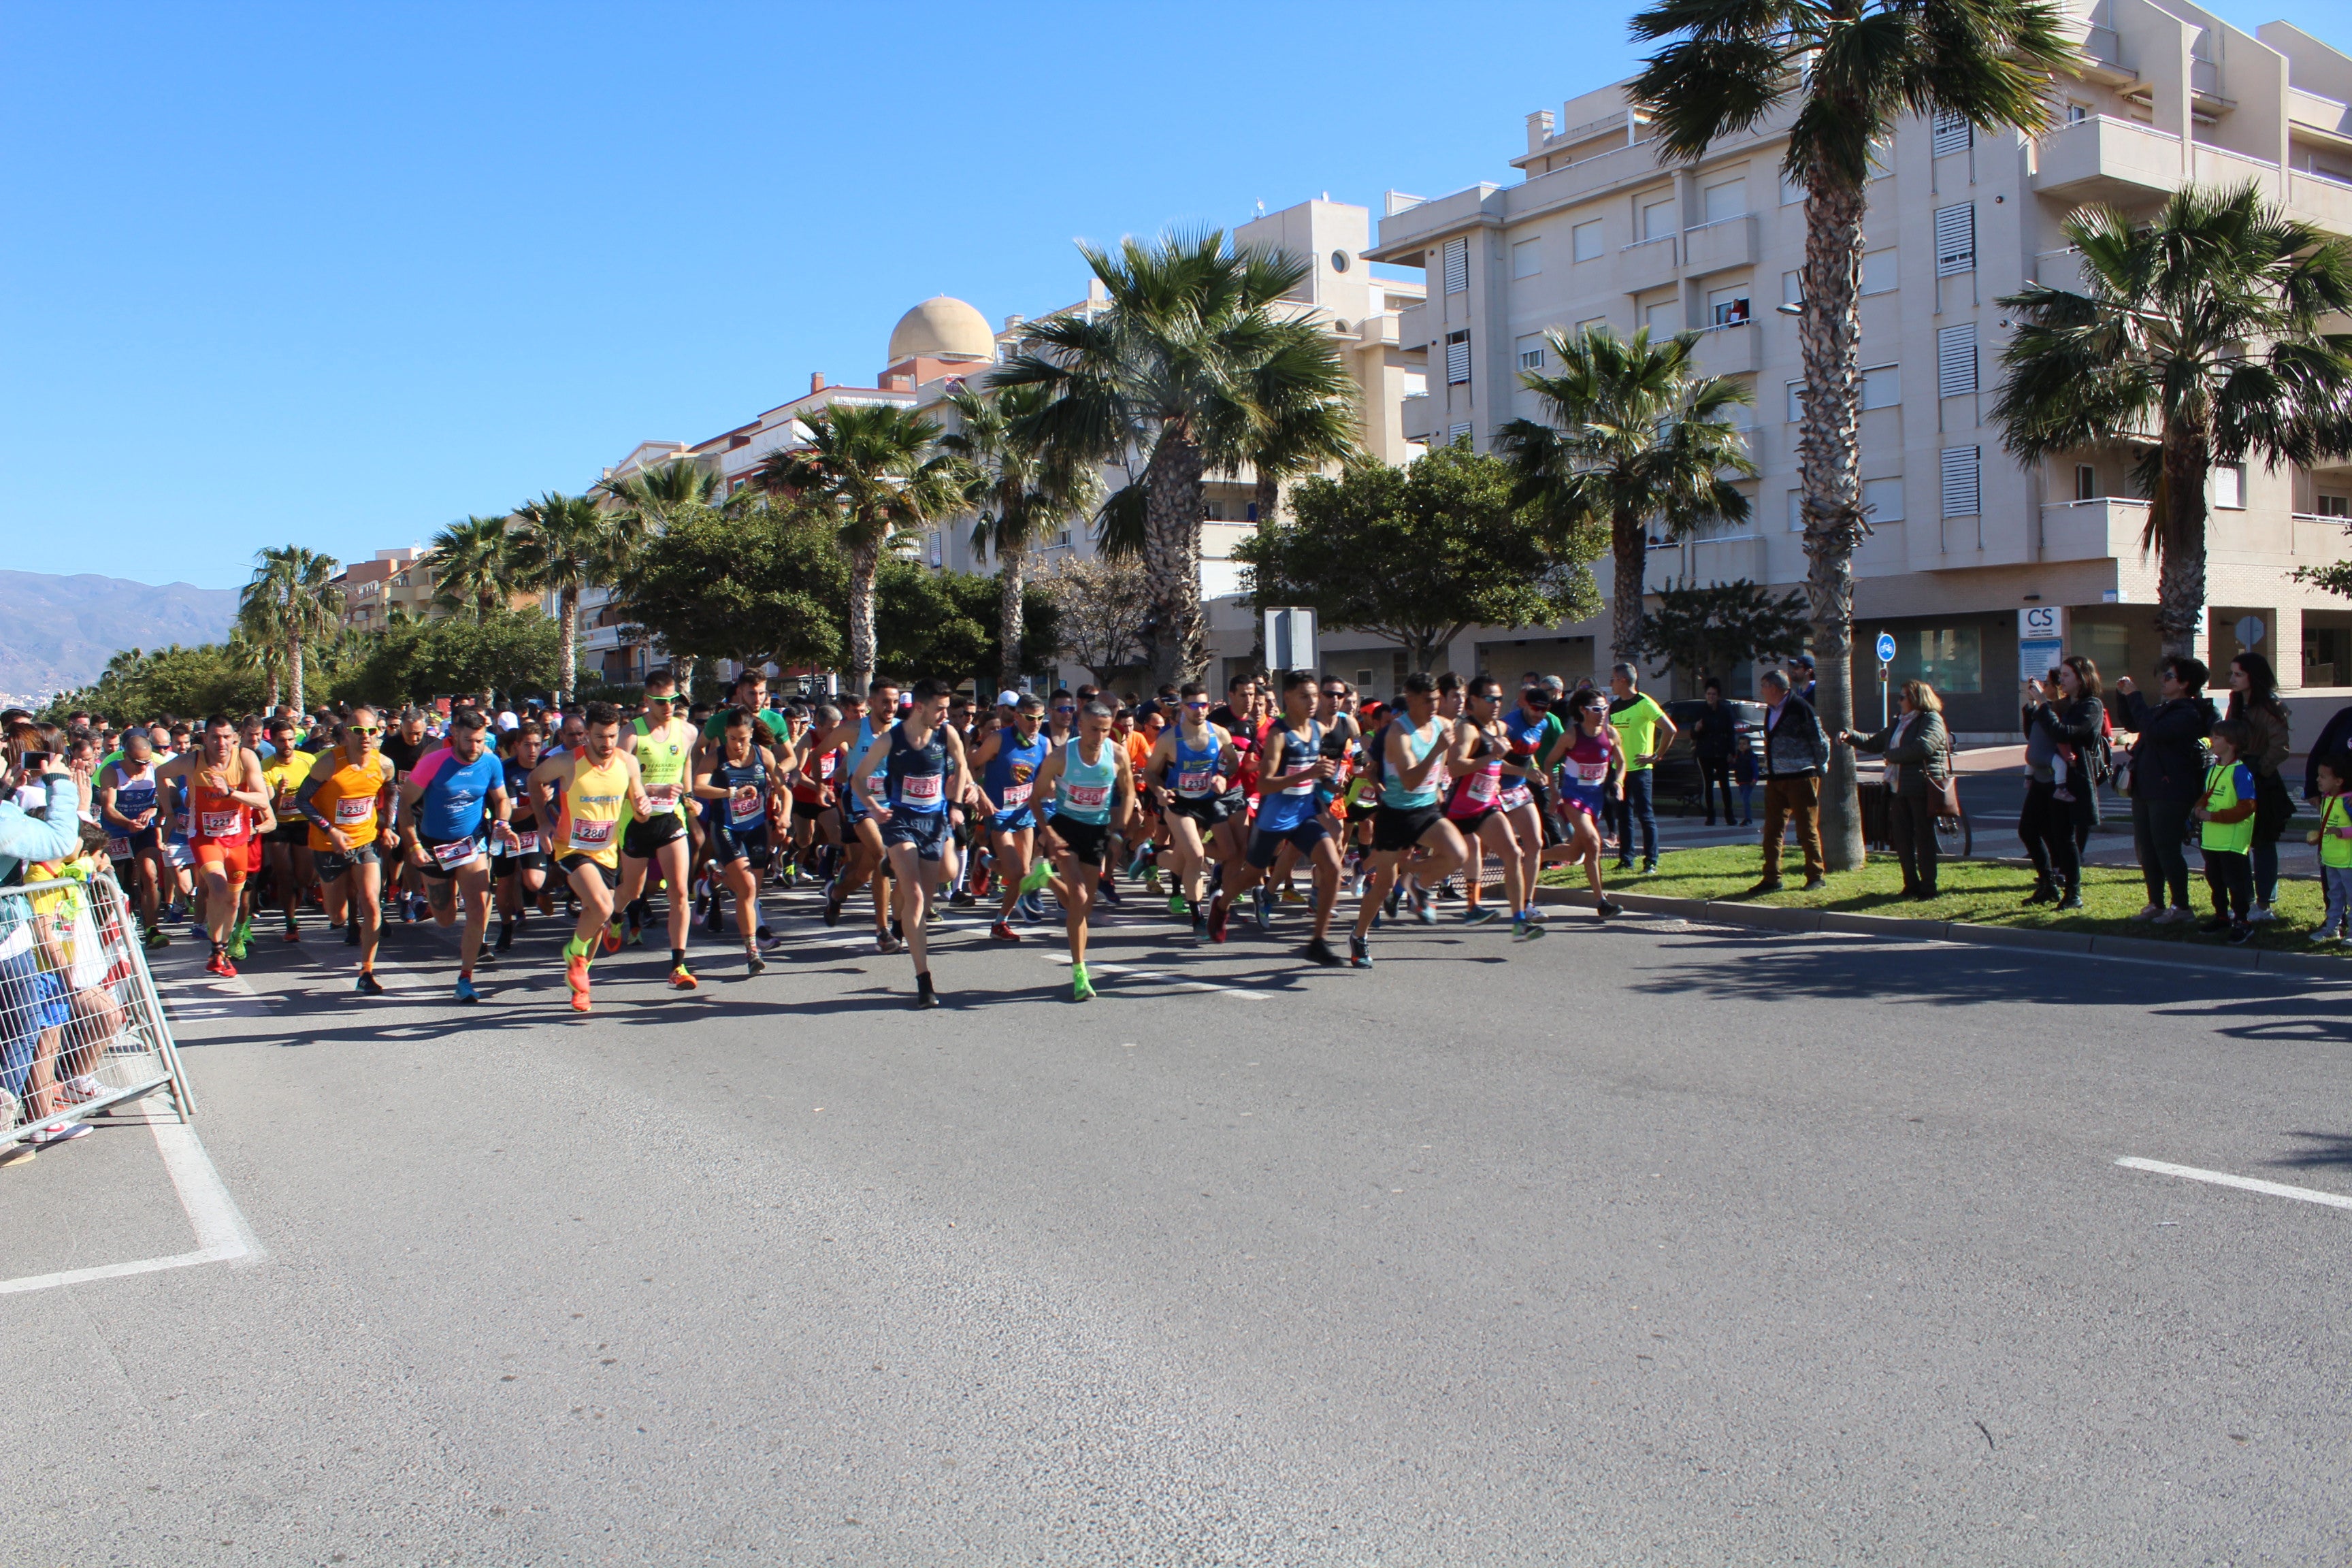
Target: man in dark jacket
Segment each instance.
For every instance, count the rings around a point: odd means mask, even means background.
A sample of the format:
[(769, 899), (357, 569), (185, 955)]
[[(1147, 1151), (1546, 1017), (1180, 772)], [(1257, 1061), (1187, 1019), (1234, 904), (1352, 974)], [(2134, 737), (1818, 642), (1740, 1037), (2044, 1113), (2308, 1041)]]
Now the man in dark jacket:
[(1818, 816), (1821, 782), (1829, 754), (1827, 738), (1812, 707), (1790, 691), (1788, 679), (1778, 670), (1766, 670), (1760, 678), (1761, 692), (1767, 706), (1764, 754), (1760, 770), (1765, 783), (1762, 879), (1752, 892), (1774, 892), (1781, 888), (1780, 859), (1784, 833), (1792, 821), (1803, 857), (1807, 891), (1821, 888), (1825, 880)]
[(1732, 772), (1736, 743), (1745, 743), (1740, 734), (1737, 711), (1725, 702), (1722, 679), (1710, 676), (1704, 683), (1705, 710), (1694, 718), (1690, 727), (1702, 779), (1702, 796), (1706, 826), (1716, 826), (1715, 809), (1716, 791), (1720, 788), (1726, 825), (1735, 824)]
[(2190, 814), (2204, 792), (2205, 764), (2200, 744), (2210, 731), (2213, 714), (2200, 694), (2209, 676), (2206, 665), (2194, 658), (2168, 655), (2158, 661), (2159, 703), (2151, 706), (2128, 676), (2116, 680), (2127, 726), (2137, 735), (2130, 754), (2130, 785), (2136, 847), (2147, 892), (2147, 903), (2132, 920), (2171, 923), (2193, 921), (2185, 845)]
[(2303, 799), (2316, 804), (2320, 798), (2316, 776), (2318, 765), (2326, 759), (2352, 748), (2352, 705), (2340, 710), (2328, 721), (2309, 750)]

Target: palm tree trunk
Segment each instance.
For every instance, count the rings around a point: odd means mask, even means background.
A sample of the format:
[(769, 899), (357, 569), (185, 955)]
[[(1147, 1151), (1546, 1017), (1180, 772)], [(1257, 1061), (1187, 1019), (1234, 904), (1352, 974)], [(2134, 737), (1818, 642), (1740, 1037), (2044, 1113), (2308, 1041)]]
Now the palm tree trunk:
[(1012, 689), (1022, 670), (1021, 658), (1024, 629), (1025, 551), (1019, 549), (1007, 550), (1000, 543), (998, 551), (1000, 587), (1000, 681), (1003, 689)]
[(1147, 471), (1144, 573), (1155, 628), (1150, 650), (1153, 685), (1179, 683), (1201, 678), (1206, 660), (1199, 588), (1203, 460), (1198, 443), (1181, 434), (1171, 431), (1161, 436)]
[(2207, 595), (2207, 511), (2204, 500), (2210, 454), (2203, 430), (2168, 430), (2164, 453), (2157, 539), (2158, 549), (2158, 604), (2156, 619), (2162, 652), (2168, 656), (2200, 657), (2195, 636)]
[(679, 696), (690, 704), (692, 700), (692, 685), (698, 661), (692, 655), (681, 658), (673, 657), (671, 663)]
[(1644, 609), (1647, 538), (1646, 522), (1643, 518), (1621, 516), (1612, 519), (1612, 658), (1617, 662), (1638, 663), (1636, 648)]
[(1255, 480), (1254, 499), (1256, 521), (1263, 526), (1276, 521), (1281, 497), (1281, 479), (1279, 474), (1272, 474), (1260, 468)]
[[(1833, 736), (1852, 724), (1853, 553), (1868, 532), (1859, 485), (1859, 293), (1865, 195), (1859, 186), (1837, 186), (1825, 181), (1811, 189), (1806, 203), (1807, 237), (1801, 334), (1806, 392), (1799, 449), (1804, 546), (1811, 565), (1807, 587), (1814, 635), (1817, 688), (1815, 707), (1824, 730)], [(1823, 785), (1820, 822), (1824, 862), (1833, 872), (1854, 869), (1865, 862), (1852, 748), (1832, 745)]]
[(577, 587), (568, 586), (561, 591), (559, 597), (561, 622), (559, 632), (559, 707), (568, 711), (571, 707), (574, 690), (577, 650), (577, 612), (578, 592)]
[(299, 712), (305, 710), (303, 650), (301, 638), (297, 635), (288, 637), (289, 674), (294, 708)]
[(850, 552), (849, 638), (851, 692), (862, 700), (874, 679), (877, 659), (876, 615), (879, 546), (876, 543), (862, 543)]

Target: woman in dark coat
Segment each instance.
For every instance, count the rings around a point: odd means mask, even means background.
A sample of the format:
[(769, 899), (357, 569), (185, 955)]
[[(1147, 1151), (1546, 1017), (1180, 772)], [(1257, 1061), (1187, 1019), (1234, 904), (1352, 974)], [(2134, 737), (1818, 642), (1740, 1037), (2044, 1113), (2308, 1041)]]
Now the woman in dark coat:
[(1905, 895), (1924, 900), (1937, 896), (1937, 826), (1943, 784), (1950, 777), (1950, 746), (1938, 697), (1925, 680), (1906, 680), (1901, 687), (1899, 716), (1886, 729), (1867, 737), (1847, 730), (1839, 738), (1858, 752), (1885, 756), (1889, 814), (1889, 838), (1902, 864)]
[(2105, 727), (2101, 681), (2094, 661), (2077, 655), (2064, 659), (2058, 669), (2058, 689), (2049, 691), (2039, 679), (2026, 684), (2028, 792), (2021, 814), (2021, 831), (2032, 831), (2042, 848), (2050, 874), (2029, 897), (2028, 903), (2056, 901), (2060, 910), (2082, 909), (2080, 847), (2100, 817), (2094, 765), (2103, 747)]

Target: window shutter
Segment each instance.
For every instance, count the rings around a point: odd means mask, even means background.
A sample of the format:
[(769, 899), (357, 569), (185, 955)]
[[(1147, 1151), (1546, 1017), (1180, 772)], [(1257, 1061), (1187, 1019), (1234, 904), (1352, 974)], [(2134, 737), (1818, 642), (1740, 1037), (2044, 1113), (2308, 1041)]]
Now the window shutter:
[(1972, 143), (1972, 124), (1964, 115), (1948, 111), (1938, 111), (1934, 117), (1932, 133), (1933, 155), (1938, 157), (1968, 149)]
[(1976, 325), (1971, 322), (1940, 329), (1937, 335), (1939, 398), (1975, 393), (1979, 390), (1979, 365)]
[(1444, 290), (1447, 294), (1466, 293), (1468, 287), (1468, 241), (1466, 237), (1445, 240), (1443, 249)]
[(1973, 270), (1975, 266), (1973, 204), (1960, 204), (1937, 210), (1934, 217), (1937, 278)]
[(1446, 370), (1448, 384), (1467, 384), (1471, 375), (1468, 334), (1465, 331), (1449, 333), (1446, 342)]
[(1943, 449), (1940, 454), (1942, 515), (1948, 518), (1979, 515), (1980, 511), (1980, 447), (1971, 447)]
[(1467, 423), (1454, 424), (1449, 429), (1449, 444), (1469, 436), (1472, 430), (1471, 425)]

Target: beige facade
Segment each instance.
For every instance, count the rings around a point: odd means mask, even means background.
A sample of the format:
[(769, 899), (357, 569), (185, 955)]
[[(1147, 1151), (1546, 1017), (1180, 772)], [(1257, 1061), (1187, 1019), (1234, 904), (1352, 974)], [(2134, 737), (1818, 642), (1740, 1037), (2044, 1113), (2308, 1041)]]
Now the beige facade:
[(392, 624), (395, 616), (419, 621), (436, 617), (442, 613), (433, 603), (435, 590), (430, 552), (419, 546), (376, 552), (370, 561), (352, 563), (333, 580), (343, 591), (342, 625), (355, 631), (381, 631)]
[[(2056, 612), (2067, 646), (2122, 669), (2142, 669), (2154, 659), (2154, 563), (2138, 550), (2146, 504), (2131, 499), (2121, 451), (2086, 452), (2028, 469), (2008, 459), (1989, 420), (2009, 322), (1997, 299), (2074, 270), (2058, 225), (2077, 205), (2101, 201), (2147, 213), (2182, 184), (2253, 181), (2294, 216), (2352, 235), (2352, 59), (2281, 23), (2246, 34), (2192, 6), (2140, 0), (2074, 3), (2093, 69), (2062, 91), (2062, 124), (2037, 140), (1911, 120), (1897, 130), (1871, 186), (1862, 311), (1864, 480), (1874, 531), (1857, 556), (1857, 637), (1866, 649), (1883, 629), (1898, 637), (1897, 676), (1916, 668), (1951, 692), (1965, 729), (2006, 727), (2021, 666), (2021, 611)], [(1547, 334), (1594, 326), (1701, 331), (1705, 368), (1752, 385), (1753, 518), (1748, 524), (1654, 552), (1649, 585), (1738, 579), (1796, 587), (1807, 572), (1795, 513), (1797, 323), (1775, 309), (1795, 299), (1805, 236), (1801, 192), (1780, 179), (1787, 119), (1715, 146), (1693, 166), (1666, 164), (1621, 81), (1528, 117), (1519, 184), (1393, 202), (1372, 258), (1425, 269), (1428, 302), (1402, 317), (1400, 340), (1427, 353), (1427, 395), (1405, 400), (1402, 435), (1442, 441), (1467, 434), (1483, 450), (1501, 423), (1539, 414), (1518, 374), (1545, 365)], [(2352, 466), (2216, 477), (2209, 651), (2226, 660), (2251, 616), (2285, 685), (2352, 681), (2352, 605), (2290, 581), (2295, 565), (2340, 558)], [(1517, 674), (1516, 636), (1464, 638), (1454, 660)], [(1530, 637), (1556, 658), (1608, 646), (1604, 622)]]

